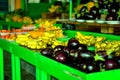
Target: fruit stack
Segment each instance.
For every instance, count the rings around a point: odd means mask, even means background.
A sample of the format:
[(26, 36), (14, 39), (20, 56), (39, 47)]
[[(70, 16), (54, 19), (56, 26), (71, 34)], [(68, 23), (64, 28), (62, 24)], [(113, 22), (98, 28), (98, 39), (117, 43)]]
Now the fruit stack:
[[(64, 42), (64, 45), (60, 44), (57, 45), (53, 47), (47, 47), (40, 50), (40, 54), (47, 57), (57, 61), (61, 63), (74, 68), (83, 72), (87, 73), (100, 72), (110, 70), (116, 69), (120, 68), (120, 45), (118, 40), (118, 42), (110, 41), (109, 41), (104, 37), (98, 37), (100, 36), (95, 37), (91, 35), (90, 36), (88, 35), (84, 35), (79, 32), (77, 32), (76, 36), (73, 38), (71, 38)], [(89, 50), (89, 46), (95, 46), (95, 50), (93, 51), (94, 50)], [(109, 45), (109, 42), (114, 46), (109, 47), (109, 51), (107, 48), (108, 48), (107, 45)], [(97, 47), (98, 43), (102, 43), (98, 45), (101, 46), (101, 48), (99, 48)], [(103, 43), (104, 43), (106, 42), (106, 43), (103, 50), (102, 46), (103, 48)], [(84, 44), (83, 41), (86, 41)], [(115, 45), (112, 44), (117, 44), (117, 46)], [(92, 38), (92, 42), (91, 40)]]
[(16, 36), (16, 40), (15, 41), (19, 44), (28, 48), (32, 49), (36, 50), (34, 49), (38, 50), (42, 48), (47, 48), (45, 47), (50, 46), (54, 47), (55, 45), (62, 44), (62, 42), (58, 41), (57, 38), (61, 38), (64, 37), (63, 32), (61, 28), (56, 26), (52, 26), (54, 25), (48, 21), (44, 21), (46, 22), (40, 23), (38, 28), (28, 32), (29, 33), (23, 34), (21, 34)]
[(119, 22), (120, 18), (119, 16), (120, 16), (119, 12), (120, 14), (119, 6), (120, 8), (119, 1), (113, 0), (99, 0), (96, 2), (89, 2), (85, 4), (82, 4), (78, 6), (75, 8), (75, 12), (77, 13), (76, 16), (77, 19), (94, 20), (97, 19), (101, 19), (102, 18), (102, 14), (108, 15), (103, 18), (108, 21), (111, 20), (118, 20)]

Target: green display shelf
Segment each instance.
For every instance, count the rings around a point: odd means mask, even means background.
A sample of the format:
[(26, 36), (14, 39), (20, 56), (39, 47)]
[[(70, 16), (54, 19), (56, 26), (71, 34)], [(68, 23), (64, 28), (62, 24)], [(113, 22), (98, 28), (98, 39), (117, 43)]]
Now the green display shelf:
[[(63, 64), (51, 59), (41, 55), (39, 52), (36, 52), (32, 50), (26, 48), (19, 45), (14, 42), (11, 42), (6, 40), (0, 39), (0, 46), (1, 50), (0, 51), (1, 58), (0, 65), (1, 63), (1, 67), (0, 71), (1, 69), (0, 75), (2, 80), (4, 80), (2, 76), (4, 76), (3, 66), (4, 62), (2, 59), (3, 59), (3, 55), (2, 57), (3, 52), (2, 51), (3, 49), (9, 51), (12, 56), (12, 80), (21, 80), (21, 76), (19, 75), (21, 75), (20, 66), (20, 59), (22, 59), (31, 64), (35, 66), (36, 70), (36, 80), (50, 80), (50, 76), (54, 76), (56, 78), (60, 80), (119, 80), (120, 78), (120, 76), (117, 75), (120, 73), (120, 69), (111, 70), (107, 71), (100, 72), (96, 72), (88, 74), (85, 73), (73, 68)], [(91, 34), (95, 36), (104, 36), (109, 40), (120, 40), (120, 36), (111, 35), (98, 33), (89, 32), (79, 31), (83, 34), (84, 34), (88, 35)], [(65, 35), (70, 37), (74, 37), (77, 31), (66, 30), (65, 32), (64, 30), (64, 33)]]

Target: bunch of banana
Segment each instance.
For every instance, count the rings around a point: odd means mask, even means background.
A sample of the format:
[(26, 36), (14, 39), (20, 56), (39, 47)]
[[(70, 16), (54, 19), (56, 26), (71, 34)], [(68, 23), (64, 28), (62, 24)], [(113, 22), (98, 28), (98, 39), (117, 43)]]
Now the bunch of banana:
[(45, 31), (44, 36), (39, 36), (39, 37), (34, 39), (34, 38), (31, 37), (29, 33), (25, 34), (21, 34), (17, 35), (16, 40), (15, 41), (19, 44), (23, 46), (27, 47), (31, 49), (39, 49), (46, 48), (48, 44), (49, 45), (53, 45), (53, 47), (57, 45), (59, 45), (64, 44), (59, 41), (57, 41), (55, 34), (47, 32), (46, 33)]
[(78, 31), (75, 37), (77, 40), (78, 38), (78, 41), (82, 44), (86, 44), (84, 45), (90, 46), (94, 44), (95, 42), (95, 37), (92, 35), (84, 35), (79, 32)]
[(45, 36), (39, 37), (40, 41), (41, 41), (47, 44), (52, 45), (53, 43), (56, 39), (55, 34), (49, 33), (50, 32), (45, 32), (44, 35)]
[(81, 44), (84, 44), (88, 46), (94, 45), (96, 43), (104, 41), (106, 38), (101, 36), (98, 36), (96, 37), (92, 35), (86, 35), (82, 34), (79, 32), (77, 32), (76, 36), (74, 37), (78, 39)]
[(95, 39), (95, 43), (102, 42), (106, 40), (106, 38), (102, 36), (97, 36)]
[(18, 34), (16, 37), (15, 41), (21, 45), (26, 46), (26, 41), (30, 40), (29, 39), (29, 34)]
[(46, 48), (48, 46), (46, 44), (38, 40), (29, 40), (27, 43), (27, 47), (31, 49), (37, 49)]
[(108, 41), (107, 39), (107, 41), (95, 43), (96, 50), (94, 51), (99, 51), (103, 50), (108, 51), (109, 50), (116, 51), (120, 50), (120, 41)]

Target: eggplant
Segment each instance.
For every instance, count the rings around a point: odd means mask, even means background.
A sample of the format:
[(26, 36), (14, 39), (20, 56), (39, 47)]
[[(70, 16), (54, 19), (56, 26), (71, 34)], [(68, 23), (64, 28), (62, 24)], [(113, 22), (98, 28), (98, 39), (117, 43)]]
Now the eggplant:
[(63, 50), (64, 46), (60, 45), (57, 45), (54, 49), (54, 54), (56, 51), (60, 51)]
[(53, 55), (53, 49), (51, 48), (45, 48), (41, 50), (40, 53), (45, 56), (50, 57)]
[(83, 6), (80, 10), (79, 13), (83, 13), (87, 12), (87, 6)]
[(70, 49), (69, 58), (70, 62), (74, 63), (78, 63), (78, 51), (76, 49), (72, 49), (71, 51)]
[(105, 19), (109, 21), (112, 20), (117, 20), (118, 18), (117, 19), (118, 15), (116, 14), (108, 14)]
[(88, 20), (92, 20), (97, 19), (95, 18), (97, 17), (92, 14), (88, 13), (84, 13), (84, 19)]
[(117, 10), (119, 10), (119, 3), (117, 2), (113, 2), (110, 7), (112, 9), (113, 8)]
[(100, 71), (100, 67), (96, 65), (93, 63), (79, 63), (78, 66), (78, 70), (80, 70), (86, 73), (88, 73), (99, 72)]
[(70, 48), (69, 48), (66, 46), (64, 46), (63, 51), (67, 53), (68, 55), (70, 52)]
[(71, 49), (78, 49), (79, 45), (80, 44), (78, 40), (74, 38), (71, 38), (68, 42), (68, 47)]
[(98, 8), (95, 6), (93, 6), (90, 10), (90, 14), (96, 15), (99, 14), (99, 8)]
[(94, 60), (95, 53), (91, 51), (87, 50), (82, 50), (84, 51), (78, 51), (78, 58), (79, 62), (93, 62)]
[(64, 51), (60, 50), (58, 51), (56, 51), (54, 55), (53, 55), (55, 60), (62, 63), (66, 63), (67, 61), (67, 55)]
[(81, 44), (79, 44), (78, 48), (78, 52), (79, 51), (87, 50), (87, 45)]
[(107, 59), (104, 64), (105, 64), (105, 70), (108, 70), (115, 69), (119, 68), (119, 63), (116, 61), (112, 59)]
[(108, 13), (111, 14), (117, 14), (118, 10), (119, 9), (114, 8), (110, 8), (109, 10), (108, 8)]

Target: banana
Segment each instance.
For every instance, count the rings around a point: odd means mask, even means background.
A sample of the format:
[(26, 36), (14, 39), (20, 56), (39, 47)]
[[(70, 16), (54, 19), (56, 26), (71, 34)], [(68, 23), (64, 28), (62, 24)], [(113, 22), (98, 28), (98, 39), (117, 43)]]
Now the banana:
[(84, 35), (85, 39), (90, 39), (95, 37), (93, 36), (89, 35), (91, 36), (85, 36)]
[(41, 47), (42, 46), (38, 45), (37, 44), (36, 49), (41, 49)]
[(96, 38), (96, 42), (100, 42), (106, 39), (104, 38), (106, 37), (101, 37), (97, 36)]
[(101, 48), (105, 48), (107, 44), (104, 42), (102, 43), (101, 44)]
[(100, 43), (96, 43), (95, 46), (98, 50), (100, 47)]
[(23, 37), (27, 37), (26, 36), (22, 34), (19, 34), (18, 33), (17, 38), (21, 37), (25, 38)]
[(110, 49), (112, 46), (112, 44), (111, 43), (107, 43), (106, 48), (106, 49)]
[(95, 38), (93, 36), (91, 39), (90, 37), (90, 41), (91, 45), (94, 45), (95, 43)]
[(116, 47), (114, 50), (115, 52), (120, 50), (120, 47)]
[(78, 39), (80, 43), (85, 44), (89, 46), (93, 45), (95, 43), (95, 39), (94, 36), (90, 35), (84, 35), (79, 32), (77, 32), (75, 38), (77, 38)]
[(117, 52), (116, 50), (116, 54), (115, 52), (116, 56), (120, 56), (120, 50), (118, 50)]
[(32, 49), (36, 49), (36, 45), (31, 45), (30, 48)]
[(24, 46), (26, 43), (27, 42), (21, 41), (20, 44)]
[(86, 40), (82, 40), (82, 44), (87, 44)]

